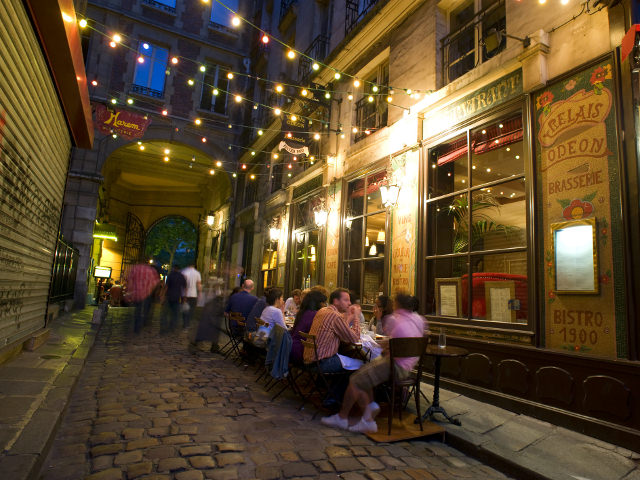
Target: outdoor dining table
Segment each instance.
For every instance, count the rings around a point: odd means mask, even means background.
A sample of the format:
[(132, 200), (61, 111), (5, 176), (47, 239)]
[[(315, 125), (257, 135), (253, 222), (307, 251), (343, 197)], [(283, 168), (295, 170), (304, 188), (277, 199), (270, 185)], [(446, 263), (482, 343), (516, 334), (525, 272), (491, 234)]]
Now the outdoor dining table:
[[(465, 349), (453, 346), (440, 347), (436, 345), (428, 345), (426, 355), (435, 357), (434, 376), (434, 385), (433, 400), (431, 405), (424, 414), (422, 418), (424, 421), (434, 417), (437, 413), (441, 414), (452, 424), (460, 426), (461, 424), (460, 420), (449, 416), (444, 408), (440, 405), (439, 396), (440, 374), (442, 358), (462, 357), (468, 355), (469, 352)], [(416, 418), (416, 423), (419, 421)]]

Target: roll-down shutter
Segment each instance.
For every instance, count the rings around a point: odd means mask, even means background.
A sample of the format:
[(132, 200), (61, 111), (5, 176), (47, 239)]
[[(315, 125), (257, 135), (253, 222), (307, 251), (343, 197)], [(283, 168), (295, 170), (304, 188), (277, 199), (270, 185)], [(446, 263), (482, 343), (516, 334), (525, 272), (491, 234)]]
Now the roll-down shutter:
[(21, 0), (1, 0), (0, 5), (0, 102), (0, 348), (44, 326), (48, 291), (65, 183), (71, 140), (59, 100), (44, 57)]

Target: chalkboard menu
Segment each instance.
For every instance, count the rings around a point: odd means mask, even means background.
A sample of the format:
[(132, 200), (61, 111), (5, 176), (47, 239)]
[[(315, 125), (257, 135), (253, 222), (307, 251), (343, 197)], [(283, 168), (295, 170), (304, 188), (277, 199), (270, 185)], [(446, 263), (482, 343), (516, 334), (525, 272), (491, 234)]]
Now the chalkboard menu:
[(0, 272), (0, 347), (20, 339), (44, 326), (52, 264), (57, 237), (71, 142), (65, 119), (44, 57), (22, 2), (18, 0), (5, 0), (0, 3), (0, 37), (11, 40), (0, 43)]

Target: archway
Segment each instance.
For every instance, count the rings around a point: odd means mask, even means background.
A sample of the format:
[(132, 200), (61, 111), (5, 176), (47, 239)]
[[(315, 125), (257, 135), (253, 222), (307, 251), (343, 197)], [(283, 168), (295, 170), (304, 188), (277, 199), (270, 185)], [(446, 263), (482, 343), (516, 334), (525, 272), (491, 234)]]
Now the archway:
[(160, 266), (166, 273), (171, 267), (171, 265), (176, 264), (182, 268), (195, 263), (197, 252), (197, 242), (198, 238), (197, 229), (191, 221), (182, 216), (173, 215), (164, 217), (159, 220), (152, 225), (147, 232), (145, 244), (145, 256), (153, 263)]

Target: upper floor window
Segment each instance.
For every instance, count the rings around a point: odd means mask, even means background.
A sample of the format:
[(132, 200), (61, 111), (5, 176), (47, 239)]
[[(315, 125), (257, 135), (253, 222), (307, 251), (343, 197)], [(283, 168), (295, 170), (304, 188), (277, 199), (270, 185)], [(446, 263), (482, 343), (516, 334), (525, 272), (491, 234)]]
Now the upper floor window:
[(506, 37), (502, 36), (498, 45), (488, 49), (483, 40), (493, 32), (506, 32), (506, 19), (505, 0), (467, 0), (448, 12), (449, 28), (449, 34), (442, 39), (443, 73), (443, 79), (446, 84), (456, 79), (502, 51), (506, 46)]
[(230, 9), (234, 12), (238, 12), (238, 0), (225, 0), (225, 4), (228, 8), (228, 9), (218, 3), (217, 2), (213, 2), (211, 10), (211, 15), (210, 20), (211, 24), (220, 25), (227, 27), (232, 27), (232, 20), (234, 15), (229, 9)]
[(163, 96), (168, 56), (168, 50), (145, 41), (141, 41), (138, 50), (138, 55), (143, 61), (136, 62), (132, 92), (160, 98)]
[(223, 115), (227, 114), (227, 95), (229, 81), (226, 75), (228, 70), (216, 65), (214, 66), (208, 65), (203, 75), (203, 86), (200, 107), (202, 109), (211, 111)]
[(355, 141), (358, 141), (375, 131), (386, 126), (388, 118), (388, 104), (387, 99), (388, 93), (389, 71), (389, 65), (386, 63), (377, 67), (375, 71), (366, 78), (364, 85), (363, 96), (356, 104), (356, 108), (355, 113), (356, 117), (354, 126), (358, 128), (355, 134)]
[(369, 13), (379, 0), (347, 0), (346, 3), (345, 32), (345, 36), (349, 34), (350, 31), (354, 29), (359, 22)]

